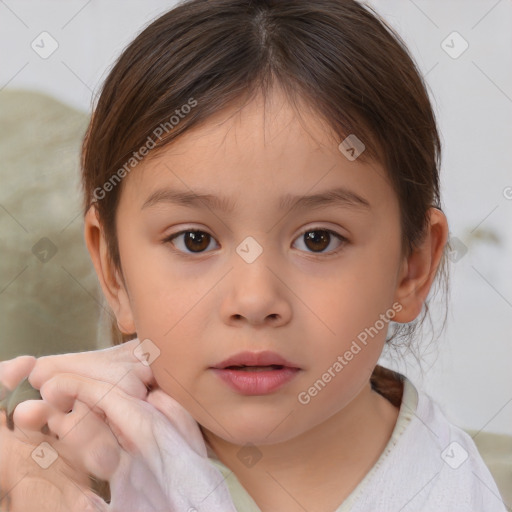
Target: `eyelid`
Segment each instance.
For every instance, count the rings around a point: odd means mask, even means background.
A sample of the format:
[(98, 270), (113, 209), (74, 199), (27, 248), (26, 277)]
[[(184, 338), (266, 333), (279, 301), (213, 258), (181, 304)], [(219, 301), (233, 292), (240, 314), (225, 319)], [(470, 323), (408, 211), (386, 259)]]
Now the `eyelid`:
[(307, 232), (314, 231), (325, 231), (330, 233), (340, 238), (348, 241), (348, 238), (334, 230), (333, 228), (329, 228), (324, 226), (316, 225), (312, 225), (312, 226), (301, 230), (295, 238)]

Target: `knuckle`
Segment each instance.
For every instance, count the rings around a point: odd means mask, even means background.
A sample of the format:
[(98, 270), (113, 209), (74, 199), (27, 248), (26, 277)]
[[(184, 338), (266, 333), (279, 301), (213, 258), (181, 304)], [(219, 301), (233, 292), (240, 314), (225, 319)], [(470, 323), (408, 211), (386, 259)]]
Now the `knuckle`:
[(35, 360), (34, 366), (28, 378), (31, 385), (35, 385), (39, 386), (43, 384), (42, 383), (53, 375), (53, 366), (52, 356), (45, 356)]

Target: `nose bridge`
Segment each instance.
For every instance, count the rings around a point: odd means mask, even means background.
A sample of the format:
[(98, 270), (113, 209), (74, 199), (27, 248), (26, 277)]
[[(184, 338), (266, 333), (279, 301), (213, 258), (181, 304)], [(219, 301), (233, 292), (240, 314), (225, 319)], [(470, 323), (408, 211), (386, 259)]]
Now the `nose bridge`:
[(259, 242), (254, 236), (250, 235), (246, 237), (240, 242), (236, 248), (237, 255), (248, 265), (252, 264), (259, 259), (261, 264), (261, 255), (265, 252), (266, 254), (263, 260), (267, 258), (270, 250), (269, 243), (269, 236), (265, 236), (258, 234)]
[(264, 293), (268, 295), (277, 292), (276, 288), (275, 277), (269, 268), (279, 266), (277, 259), (277, 251), (269, 245), (271, 237), (267, 234), (263, 233), (259, 233), (255, 236), (251, 235), (247, 236), (236, 246), (232, 261), (234, 274), (233, 284), (235, 288), (244, 288), (249, 287), (260, 293)]
[(291, 307), (286, 291), (277, 276), (279, 266), (278, 251), (266, 246), (270, 237), (262, 235), (257, 235), (261, 242), (257, 240), (255, 236), (247, 236), (236, 247), (232, 262), (232, 269), (227, 292), (224, 296), (222, 310), (225, 321), (230, 322), (235, 318), (239, 321), (244, 319), (250, 323), (257, 324), (270, 320), (275, 323), (281, 324), (289, 321), (291, 314)]

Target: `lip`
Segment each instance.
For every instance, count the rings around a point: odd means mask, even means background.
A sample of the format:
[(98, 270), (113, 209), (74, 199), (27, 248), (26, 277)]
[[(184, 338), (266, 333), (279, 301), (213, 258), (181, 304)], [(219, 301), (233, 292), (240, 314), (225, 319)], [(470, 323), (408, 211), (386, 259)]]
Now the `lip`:
[[(275, 352), (267, 351), (261, 352), (242, 352), (226, 359), (210, 369), (234, 390), (245, 395), (265, 395), (276, 391), (288, 382), (302, 370), (296, 364), (287, 360)], [(281, 368), (270, 370), (243, 370), (229, 367), (238, 366), (269, 366), (276, 365)]]
[(265, 395), (276, 391), (290, 381), (296, 375), (301, 371), (297, 368), (283, 367), (280, 369), (270, 370), (252, 371), (229, 369), (224, 369), (212, 368), (212, 371), (216, 374), (227, 384), (233, 389), (238, 392), (245, 395)]
[(263, 366), (278, 365), (290, 368), (300, 369), (300, 367), (296, 364), (287, 360), (275, 352), (269, 351), (255, 352), (245, 351), (236, 354), (213, 366), (214, 369), (224, 369), (229, 366)]

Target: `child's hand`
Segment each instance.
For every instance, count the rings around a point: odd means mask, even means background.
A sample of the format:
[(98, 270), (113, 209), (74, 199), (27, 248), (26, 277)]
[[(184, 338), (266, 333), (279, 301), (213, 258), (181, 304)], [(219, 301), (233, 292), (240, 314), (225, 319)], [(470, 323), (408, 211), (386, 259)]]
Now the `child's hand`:
[[(107, 445), (110, 452), (108, 465), (101, 463), (101, 456), (90, 460), (89, 470), (94, 474), (101, 472), (101, 477), (110, 481), (112, 501), (109, 510), (115, 512), (151, 512), (155, 511), (212, 512), (236, 512), (222, 475), (207, 459), (205, 445), (196, 422), (180, 404), (160, 390), (151, 391), (147, 402), (130, 396), (118, 387), (98, 380), (72, 374), (61, 373), (46, 382), (40, 390), (44, 401), (56, 411), (49, 423), (50, 429), (62, 438), (69, 430), (68, 411), (76, 412), (75, 422), (82, 413), (85, 422), (90, 414), (78, 411), (85, 405), (99, 416), (103, 416), (110, 429), (104, 423), (102, 427), (114, 433), (118, 445)], [(96, 439), (104, 438), (105, 434), (98, 424)], [(117, 459), (118, 465), (112, 464)]]
[[(7, 419), (8, 427), (12, 430), (15, 424), (19, 430), (33, 436), (38, 433), (50, 433), (52, 437), (52, 445), (58, 450), (60, 455), (80, 471), (89, 472), (104, 480), (106, 474), (110, 474), (111, 468), (117, 466), (118, 462), (116, 449), (117, 441), (108, 428), (104, 429), (103, 420), (95, 414), (90, 414), (87, 406), (77, 402), (72, 412), (59, 420), (55, 420), (62, 415), (48, 403), (35, 396), (31, 399), (25, 399), (23, 391), (18, 398), (27, 400), (14, 407), (13, 400), (8, 400)], [(0, 381), (9, 389), (18, 391), (26, 378), (33, 387), (38, 389), (46, 382), (59, 373), (70, 373), (102, 381), (112, 387), (117, 387), (136, 398), (145, 399), (148, 392), (147, 386), (154, 385), (155, 381), (150, 368), (144, 365), (134, 354), (134, 349), (140, 344), (137, 338), (124, 344), (103, 350), (48, 356), (37, 359), (30, 356), (22, 356), (12, 360), (0, 363)], [(55, 421), (59, 421), (60, 437), (57, 441), (53, 428)]]
[[(156, 383), (150, 368), (142, 364), (140, 360), (134, 355), (134, 349), (140, 344), (137, 338), (121, 345), (102, 350), (47, 356), (36, 359), (31, 356), (22, 356), (9, 361), (0, 362), (0, 387), (0, 401), (8, 391), (13, 390), (27, 377), (29, 382), (34, 388), (39, 389), (43, 383), (59, 373), (71, 373), (101, 380), (118, 386), (130, 395), (142, 399), (147, 396), (148, 388)], [(25, 408), (25, 415), (17, 414), (18, 425), (21, 429), (30, 428), (39, 423), (50, 412), (39, 404), (31, 409)], [(12, 429), (12, 409), (8, 410), (7, 424)], [(10, 399), (10, 409), (15, 405)], [(26, 399), (21, 392), (20, 400)], [(7, 409), (7, 403), (2, 403), (3, 407)]]
[[(16, 400), (22, 398), (13, 394), (13, 390), (28, 376), (35, 365), (36, 361), (35, 357), (31, 356), (20, 356), (9, 361), (0, 361), (0, 413), (7, 410), (6, 424), (10, 430), (14, 429), (11, 412), (11, 407)], [(19, 396), (24, 393), (18, 393)]]
[[(10, 390), (14, 389), (20, 382), (30, 374), (36, 363), (36, 358), (32, 356), (20, 356), (8, 361), (0, 361), (0, 385), (7, 387)], [(3, 398), (1, 389), (0, 391), (0, 399)]]
[(146, 387), (154, 384), (154, 378), (150, 368), (142, 364), (140, 360), (134, 355), (134, 350), (139, 344), (139, 340), (136, 338), (120, 345), (100, 350), (45, 356), (36, 359), (32, 356), (22, 356), (6, 361), (0, 361), (0, 384), (12, 390), (23, 380), (28, 377), (30, 383), (34, 388), (39, 389), (43, 383), (58, 373), (68, 372), (99, 379), (116, 384), (129, 394), (142, 399), (146, 397), (148, 391)]
[(38, 389), (48, 380), (59, 373), (70, 373), (107, 382), (117, 386), (128, 394), (136, 398), (145, 399), (148, 392), (147, 387), (156, 384), (150, 367), (144, 365), (134, 354), (135, 349), (141, 342), (136, 338), (122, 344), (106, 349), (41, 357), (37, 360), (29, 375), (29, 381), (31, 385)]
[[(26, 411), (22, 428), (14, 424), (12, 409), (20, 400), (27, 400), (28, 395), (40, 395), (32, 389), (31, 393), (26, 392), (31, 389), (26, 379), (38, 361), (33, 356), (21, 356), (12, 360), (0, 362), (0, 454), (0, 510), (68, 512), (103, 511), (107, 505), (91, 489), (89, 466), (95, 466), (88, 461), (92, 454), (80, 443), (70, 446), (69, 441), (84, 440), (84, 431), (89, 441), (87, 449), (102, 449), (102, 453), (108, 454), (110, 450), (104, 450), (109, 439), (104, 433), (102, 438), (98, 438), (98, 424), (104, 425), (102, 420), (92, 413), (80, 424), (80, 428), (73, 429), (65, 443), (55, 439), (55, 435), (48, 435), (46, 418), (50, 417), (51, 407), (41, 400), (29, 400), (22, 403), (20, 411), (23, 419), (23, 407)], [(89, 410), (87, 406), (77, 403), (76, 410), (83, 413)], [(111, 444), (118, 445), (114, 437), (109, 430)], [(68, 423), (73, 420), (73, 415), (68, 415)]]
[[(0, 511), (76, 512), (108, 512), (107, 504), (90, 490), (90, 481), (88, 475), (68, 463), (60, 456), (55, 461), (50, 459), (53, 453), (52, 449), (40, 444), (44, 442), (52, 445), (54, 440), (48, 436), (38, 432), (21, 432), (17, 427), (13, 430), (7, 429), (5, 414), (0, 413)], [(51, 460), (52, 464), (46, 465)]]
[[(59, 454), (59, 463), (67, 464), (71, 474), (78, 474), (88, 482), (88, 472), (104, 480), (103, 476), (110, 473), (119, 462), (117, 458), (117, 440), (96, 414), (89, 413), (88, 407), (77, 402), (72, 414), (66, 415), (65, 423), (67, 430), (65, 437), (57, 440), (51, 429), (56, 412), (50, 404), (43, 401), (35, 390), (27, 394), (25, 388), (31, 389), (25, 378), (37, 389), (45, 382), (58, 373), (68, 372), (103, 380), (122, 389), (135, 397), (146, 398), (148, 391), (147, 386), (153, 386), (154, 380), (151, 370), (136, 358), (133, 351), (139, 343), (136, 339), (121, 345), (103, 350), (42, 357), (36, 360), (33, 356), (21, 356), (9, 361), (0, 362), (0, 407), (7, 411), (6, 419), (2, 413), (4, 439), (13, 439), (10, 443), (2, 445), (0, 452), (0, 472), (14, 479), (19, 474), (18, 466), (25, 462), (16, 455), (24, 450), (10, 450), (7, 456), (7, 446), (24, 445), (32, 450), (43, 441), (48, 442)], [(64, 487), (80, 492), (83, 499), (82, 482), (64, 481)], [(40, 479), (42, 484), (50, 473), (48, 469)], [(55, 494), (49, 490), (46, 499), (51, 503), (50, 497)], [(85, 510), (84, 506), (78, 509), (66, 507), (62, 510)], [(11, 435), (6, 429), (6, 424), (15, 435)], [(28, 496), (18, 493), (20, 499)], [(80, 503), (77, 495), (73, 502)], [(54, 504), (56, 511), (58, 506), (58, 501)], [(30, 502), (25, 505), (30, 509)], [(35, 462), (30, 459), (29, 464)]]

